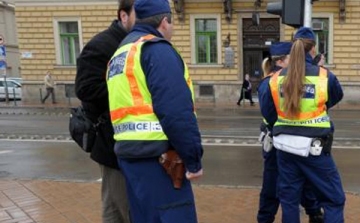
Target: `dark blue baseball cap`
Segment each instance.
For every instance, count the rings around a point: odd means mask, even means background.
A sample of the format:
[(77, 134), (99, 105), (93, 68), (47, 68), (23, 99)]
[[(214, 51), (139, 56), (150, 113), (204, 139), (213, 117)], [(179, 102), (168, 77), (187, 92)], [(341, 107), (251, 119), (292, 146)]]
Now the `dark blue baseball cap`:
[(315, 34), (311, 28), (307, 27), (302, 27), (298, 29), (294, 36), (294, 40), (299, 39), (309, 39), (315, 41), (316, 41), (316, 37)]
[(169, 0), (135, 0), (134, 7), (136, 15), (137, 18), (142, 19), (146, 18), (160, 14), (169, 13), (171, 13), (171, 9), (170, 7)]
[(291, 49), (292, 45), (292, 43), (290, 42), (279, 42), (272, 44), (270, 47), (270, 52), (271, 56), (281, 56), (290, 54)]

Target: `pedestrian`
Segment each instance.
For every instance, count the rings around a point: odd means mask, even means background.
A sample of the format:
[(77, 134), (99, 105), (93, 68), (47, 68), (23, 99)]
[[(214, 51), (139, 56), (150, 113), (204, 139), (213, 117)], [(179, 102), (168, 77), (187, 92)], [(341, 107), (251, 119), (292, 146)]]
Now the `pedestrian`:
[[(278, 177), (277, 152), (272, 143), (272, 126), (263, 121), (261, 125), (261, 134), (260, 136), (263, 150), (262, 151), (264, 162), (263, 177), (262, 188), (260, 193), (259, 208), (257, 216), (258, 223), (263, 223), (274, 222), (276, 214), (278, 210), (280, 202), (277, 193), (277, 181)], [(270, 77), (278, 71), (288, 66), (289, 54), (292, 46), (292, 42), (279, 42), (271, 45), (270, 48), (270, 57), (264, 59), (262, 65), (263, 72), (265, 77), (260, 83), (258, 88), (260, 92), (263, 92), (263, 88), (267, 88)], [(309, 183), (305, 183), (302, 193), (301, 204), (305, 209), (307, 215), (309, 215), (309, 223), (323, 223), (323, 219), (320, 205), (315, 196), (312, 187)], [(260, 93), (258, 97), (262, 97)]]
[(312, 64), (315, 53), (316, 36), (311, 28), (303, 27), (294, 34), (294, 40), (290, 55), (288, 67), (277, 72), (270, 78), (268, 86), (261, 94), (260, 101), (261, 112), (269, 124), (273, 126), (272, 132), (274, 145), (277, 150), (277, 158), (279, 175), (278, 182), (278, 195), (282, 208), (282, 222), (300, 223), (299, 206), (301, 195), (305, 182), (309, 182), (313, 186), (315, 195), (324, 211), (324, 223), (344, 223), (344, 213), (345, 196), (342, 186), (340, 177), (331, 153), (334, 128), (327, 111), (343, 98), (342, 88), (335, 75), (330, 71)]
[(107, 65), (109, 61), (121, 42), (125, 37), (135, 23), (135, 13), (133, 9), (134, 0), (118, 0), (117, 19), (113, 20), (108, 28), (94, 36), (85, 46), (77, 60), (77, 71), (75, 83), (76, 96), (80, 99), (85, 112), (94, 123), (101, 123), (98, 127), (95, 142), (92, 148), (90, 156), (100, 167), (102, 180), (101, 185), (102, 213), (102, 223), (130, 223), (129, 214), (129, 208), (126, 190), (126, 185), (124, 176), (118, 165), (116, 156), (113, 149), (114, 147), (113, 130), (110, 118), (108, 100), (108, 93), (106, 83), (106, 76)]
[(251, 107), (252, 106), (254, 106), (254, 103), (252, 99), (252, 85), (250, 81), (250, 78), (249, 74), (245, 74), (245, 77), (242, 86), (240, 94), (240, 97), (237, 102), (237, 104), (239, 107), (241, 102), (244, 98), (250, 100)]
[[(201, 143), (201, 138), (194, 109), (194, 94), (193, 87), (186, 64), (178, 52), (170, 42), (172, 35), (173, 28), (171, 8), (168, 0), (136, 0), (134, 6), (137, 18), (135, 26), (129, 34), (123, 41), (109, 63), (107, 80), (111, 118), (115, 134), (115, 152), (118, 158), (118, 162), (126, 178), (132, 221), (136, 223), (197, 223), (194, 197), (190, 181), (201, 177), (203, 172), (201, 161), (203, 150)], [(178, 153), (185, 166), (185, 171), (179, 173), (179, 178), (183, 178), (179, 188), (175, 188), (172, 180), (160, 163), (159, 158), (166, 153)]]
[(55, 84), (54, 82), (50, 71), (47, 71), (45, 76), (44, 78), (44, 82), (46, 90), (46, 94), (44, 98), (43, 97), (41, 101), (43, 105), (44, 104), (46, 100), (50, 95), (51, 93), (52, 103), (55, 104), (56, 104), (55, 97), (54, 88)]

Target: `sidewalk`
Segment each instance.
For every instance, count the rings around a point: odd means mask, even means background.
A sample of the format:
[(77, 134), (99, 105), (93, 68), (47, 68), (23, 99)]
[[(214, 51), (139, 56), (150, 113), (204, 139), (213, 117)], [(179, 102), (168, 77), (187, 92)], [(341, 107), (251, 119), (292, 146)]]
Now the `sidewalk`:
[[(37, 180), (0, 180), (0, 223), (7, 223), (101, 223), (100, 183), (92, 182), (68, 182)], [(202, 186), (194, 185), (199, 223), (256, 223), (256, 215), (258, 204), (259, 188), (234, 188), (215, 186)], [(360, 223), (360, 196), (355, 194), (347, 193), (347, 200), (345, 210), (345, 222), (350, 223)], [(301, 211), (302, 223), (308, 222), (308, 217)], [(279, 212), (275, 222), (280, 223), (281, 216)]]

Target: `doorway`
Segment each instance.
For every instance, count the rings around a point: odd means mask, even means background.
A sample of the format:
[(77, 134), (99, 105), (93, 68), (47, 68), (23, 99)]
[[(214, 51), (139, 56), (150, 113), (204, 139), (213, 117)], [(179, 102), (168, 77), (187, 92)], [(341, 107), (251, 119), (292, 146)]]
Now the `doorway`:
[(280, 40), (280, 22), (278, 18), (266, 18), (260, 19), (260, 22), (258, 26), (254, 25), (251, 18), (244, 18), (243, 21), (243, 61), (243, 76), (244, 78), (246, 73), (250, 75), (250, 81), (252, 84), (252, 91), (255, 93), (259, 83), (263, 77), (262, 67), (261, 67), (263, 59), (269, 56), (269, 48), (271, 44)]

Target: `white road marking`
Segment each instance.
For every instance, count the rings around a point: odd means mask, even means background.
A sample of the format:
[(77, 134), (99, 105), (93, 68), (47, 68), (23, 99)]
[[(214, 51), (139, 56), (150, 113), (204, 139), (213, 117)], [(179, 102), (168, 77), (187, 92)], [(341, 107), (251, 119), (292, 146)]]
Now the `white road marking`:
[(0, 156), (2, 154), (11, 153), (14, 151), (10, 150), (2, 150), (4, 151), (0, 151)]

